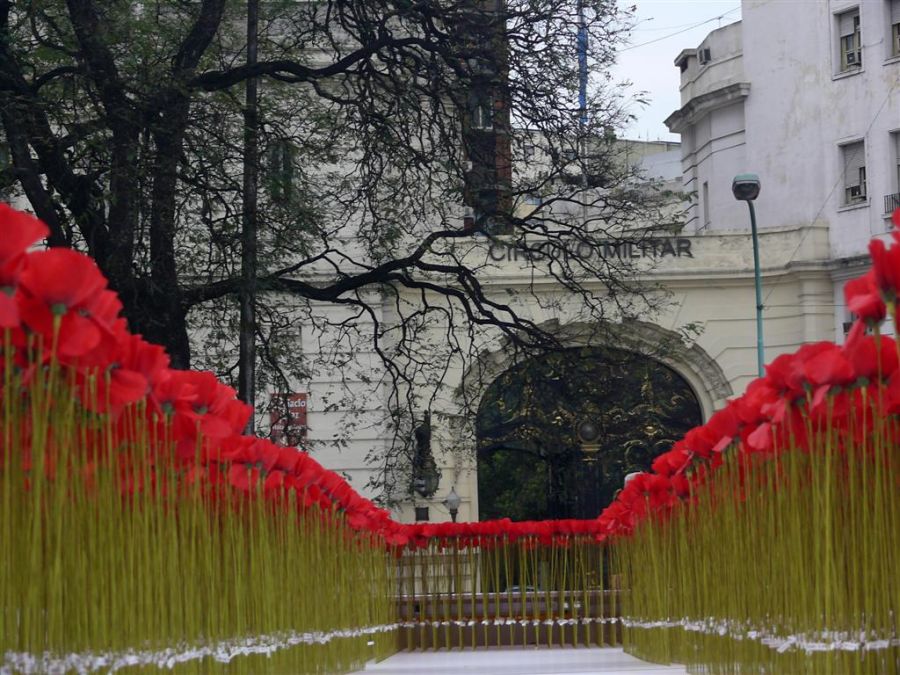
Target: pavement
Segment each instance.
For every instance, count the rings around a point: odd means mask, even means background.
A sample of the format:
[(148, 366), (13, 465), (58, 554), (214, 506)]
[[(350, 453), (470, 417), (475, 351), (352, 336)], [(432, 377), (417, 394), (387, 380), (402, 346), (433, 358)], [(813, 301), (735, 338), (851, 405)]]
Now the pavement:
[(446, 650), (430, 652), (400, 652), (379, 663), (370, 662), (363, 671), (358, 671), (350, 675), (366, 675), (374, 673), (385, 675), (454, 675), (458, 674), (481, 675), (549, 675), (615, 674), (632, 675), (687, 675), (686, 669), (679, 665), (664, 666), (643, 661), (624, 653), (623, 648), (545, 648), (501, 647), (470, 650)]

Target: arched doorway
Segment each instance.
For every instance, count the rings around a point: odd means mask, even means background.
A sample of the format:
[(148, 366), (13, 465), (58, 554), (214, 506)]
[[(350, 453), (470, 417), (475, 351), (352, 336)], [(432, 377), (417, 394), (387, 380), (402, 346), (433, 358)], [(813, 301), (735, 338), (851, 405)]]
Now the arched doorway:
[(492, 382), (482, 398), (476, 421), (480, 519), (509, 517), (515, 520), (553, 518), (593, 518), (612, 500), (628, 472), (647, 470), (655, 457), (665, 451), (688, 430), (702, 422), (701, 406), (691, 387), (677, 372), (656, 360), (630, 351), (603, 347), (583, 347), (564, 350), (550, 356), (528, 360), (505, 371)]

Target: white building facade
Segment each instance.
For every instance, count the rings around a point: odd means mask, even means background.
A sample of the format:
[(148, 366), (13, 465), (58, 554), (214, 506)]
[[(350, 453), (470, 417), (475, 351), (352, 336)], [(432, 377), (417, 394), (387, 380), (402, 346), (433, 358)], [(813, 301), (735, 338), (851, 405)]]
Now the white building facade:
[[(671, 131), (682, 135), (684, 187), (697, 195), (689, 213), (688, 230), (701, 233), (747, 229), (747, 208), (732, 197), (730, 186), (733, 175), (747, 171), (759, 174), (763, 191), (755, 204), (762, 233), (775, 228), (826, 228), (828, 233), (828, 269), (833, 285), (833, 323), (837, 340), (842, 338), (844, 324), (850, 319), (843, 306), (843, 283), (866, 266), (868, 240), (891, 229), (890, 213), (900, 206), (900, 0), (824, 0), (800, 3), (747, 0), (742, 3), (742, 20), (711, 32), (697, 48), (682, 50), (675, 62), (681, 71), (682, 107), (666, 120)], [(798, 249), (790, 264), (805, 264)]]
[[(598, 346), (644, 352), (665, 341), (672, 347), (659, 359), (690, 384), (705, 420), (757, 375), (753, 252), (747, 206), (732, 197), (731, 182), (736, 173), (758, 173), (763, 189), (756, 203), (762, 266), (765, 361), (817, 340), (840, 340), (848, 317), (843, 306), (842, 284), (865, 268), (867, 241), (888, 231), (890, 211), (900, 203), (900, 0), (819, 0), (812, 2), (746, 0), (741, 21), (713, 31), (696, 49), (684, 49), (675, 61), (681, 72), (681, 108), (666, 121), (673, 132), (681, 134), (682, 145), (634, 143), (626, 151), (646, 169), (647, 176), (664, 180), (692, 195), (682, 231), (668, 233), (656, 248), (627, 247), (606, 254), (631, 258), (643, 278), (660, 284), (669, 294), (662, 310), (597, 331), (580, 318), (578, 301), (550, 276), (542, 276), (500, 237), (467, 242), (476, 265), (485, 266), (484, 294), (502, 303), (518, 297), (516, 309), (523, 317), (554, 328), (563, 343), (571, 347)], [(320, 462), (347, 475), (356, 489), (374, 497), (366, 487), (375, 470), (370, 459), (389, 447), (394, 430), (385, 425), (383, 414), (390, 395), (375, 349), (343, 351), (339, 341), (304, 329), (295, 338), (297, 350), (307, 354), (326, 353), (333, 366), (291, 386), (300, 399), (310, 444)], [(451, 363), (427, 406), (431, 416), (431, 446), (442, 480), (430, 499), (410, 499), (395, 508), (395, 516), (410, 522), (427, 507), (430, 520), (447, 520), (450, 515), (442, 503), (452, 488), (460, 496), (459, 520), (479, 519), (476, 443), (470, 411), (490, 382), (512, 365), (505, 344), (486, 337), (470, 350), (481, 355), (478, 364)], [(397, 307), (373, 293), (374, 321), (389, 325)], [(446, 343), (447, 326), (434, 325), (423, 339)], [(320, 306), (340, 326), (348, 308)], [(372, 327), (362, 320), (348, 324), (365, 338)]]
[[(705, 419), (756, 376), (756, 338), (753, 258), (748, 207), (734, 198), (730, 187), (735, 174), (758, 173), (763, 188), (756, 202), (763, 292), (765, 361), (820, 339), (841, 341), (850, 317), (843, 304), (843, 284), (866, 269), (868, 240), (889, 232), (891, 211), (900, 206), (900, 0), (818, 0), (814, 2), (744, 0), (741, 21), (711, 32), (698, 47), (681, 51), (674, 64), (681, 69), (681, 107), (666, 120), (670, 130), (681, 135), (681, 187), (692, 196), (682, 232), (673, 233), (672, 255), (640, 255), (641, 275), (666, 287), (670, 299), (661, 312), (619, 325), (614, 347), (636, 350), (682, 334), (687, 325), (698, 330), (688, 339), (662, 359), (691, 385)], [(458, 516), (466, 521), (479, 518), (474, 438), (460, 398), (480, 395), (467, 389), (470, 374), (462, 367), (449, 373), (432, 405), (432, 446), (443, 476), (434, 497), (399, 506), (397, 516), (412, 521), (415, 507), (429, 506), (431, 520), (448, 519), (441, 502), (452, 486), (462, 499)], [(470, 255), (488, 256), (494, 269), (486, 290), (500, 299), (515, 290), (563, 299), (562, 303), (534, 301), (518, 308), (528, 318), (556, 326), (565, 343), (575, 346), (594, 344), (595, 332), (578, 322), (577, 310), (553, 280), (534, 279), (534, 270), (500, 247), (485, 242), (482, 251), (476, 244)], [(347, 469), (361, 488), (367, 470), (357, 459), (384, 435), (350, 441), (349, 448), (360, 446), (357, 455), (323, 450), (319, 456), (330, 467)], [(634, 147), (651, 175), (671, 180), (673, 147)], [(478, 345), (487, 382), (511, 365), (502, 344)], [(310, 438), (327, 438), (334, 423), (317, 411), (316, 395), (310, 396)]]

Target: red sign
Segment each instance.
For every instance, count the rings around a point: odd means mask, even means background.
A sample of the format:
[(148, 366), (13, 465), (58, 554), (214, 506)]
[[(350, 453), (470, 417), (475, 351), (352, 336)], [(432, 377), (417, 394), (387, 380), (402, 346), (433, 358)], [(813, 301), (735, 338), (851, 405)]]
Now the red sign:
[(271, 438), (275, 442), (291, 446), (300, 444), (307, 436), (307, 393), (277, 393), (272, 396), (270, 407)]

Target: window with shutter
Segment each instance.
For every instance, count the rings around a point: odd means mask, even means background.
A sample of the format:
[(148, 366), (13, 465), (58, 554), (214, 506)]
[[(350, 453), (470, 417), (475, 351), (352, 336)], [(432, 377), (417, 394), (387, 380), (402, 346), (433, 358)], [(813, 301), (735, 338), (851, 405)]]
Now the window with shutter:
[(844, 180), (844, 205), (850, 205), (865, 202), (867, 198), (866, 187), (865, 148), (863, 141), (860, 141), (841, 146), (841, 156)]
[(493, 129), (493, 102), (490, 90), (477, 89), (470, 93), (468, 104), (469, 110), (469, 124), (471, 129), (478, 130), (489, 131)]
[(891, 43), (891, 56), (900, 56), (900, 0), (890, 0), (890, 6)]
[(895, 131), (890, 134), (890, 150), (892, 157), (892, 170), (893, 176), (891, 177), (892, 185), (891, 193), (886, 195), (884, 199), (884, 214), (891, 214), (896, 209), (900, 209), (900, 131)]
[(860, 31), (860, 19), (859, 10), (855, 9), (838, 15), (838, 24), (840, 39), (840, 44), (841, 72), (845, 72), (862, 66)]
[[(897, 192), (900, 193), (900, 130), (891, 134), (893, 142), (894, 156), (894, 160), (896, 171), (895, 177), (896, 181), (895, 187)], [(897, 208), (900, 208), (899, 204)]]
[(267, 167), (266, 166), (269, 193), (273, 202), (280, 203), (290, 202), (294, 195), (294, 164), (295, 148), (289, 139), (280, 138), (273, 141), (268, 148)]

